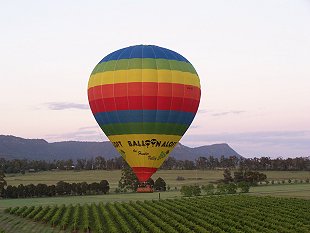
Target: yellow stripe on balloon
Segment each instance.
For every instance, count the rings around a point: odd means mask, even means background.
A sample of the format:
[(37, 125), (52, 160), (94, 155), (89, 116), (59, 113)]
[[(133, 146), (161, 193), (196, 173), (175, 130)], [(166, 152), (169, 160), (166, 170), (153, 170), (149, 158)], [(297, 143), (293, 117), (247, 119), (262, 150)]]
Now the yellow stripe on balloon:
[(166, 70), (144, 69), (131, 69), (127, 70), (120, 70), (97, 73), (91, 76), (89, 80), (88, 87), (89, 88), (96, 86), (108, 84), (124, 83), (131, 82), (151, 82), (172, 83), (176, 83), (195, 86), (200, 88), (200, 84), (198, 76), (196, 74), (174, 70)]
[(140, 167), (159, 168), (165, 160), (181, 138), (181, 136), (173, 135), (146, 134), (129, 134), (127, 135), (117, 135), (109, 136), (109, 140), (112, 142), (114, 146), (127, 162), (131, 167)]

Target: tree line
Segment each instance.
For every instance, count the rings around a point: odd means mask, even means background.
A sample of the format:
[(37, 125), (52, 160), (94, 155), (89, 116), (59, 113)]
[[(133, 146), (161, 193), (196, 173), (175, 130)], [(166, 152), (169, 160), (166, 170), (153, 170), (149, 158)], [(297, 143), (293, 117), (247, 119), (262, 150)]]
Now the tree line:
[(168, 170), (177, 169), (192, 170), (196, 169), (201, 170), (212, 170), (220, 168), (236, 169), (241, 168), (241, 169), (256, 170), (281, 170), (286, 171), (290, 170), (295, 171), (306, 170), (310, 170), (310, 157), (303, 157), (289, 158), (285, 159), (281, 157), (274, 159), (269, 158), (271, 157), (266, 157), (256, 158), (258, 157), (250, 158), (239, 158), (235, 156), (226, 157), (222, 156), (219, 158), (212, 156), (207, 157), (201, 156), (194, 161), (186, 160), (178, 160), (173, 157), (168, 157), (161, 167), (161, 169), (170, 169)]
[(248, 193), (250, 189), (250, 184), (246, 182), (241, 182), (237, 183), (220, 183), (216, 185), (212, 184), (204, 185), (201, 186), (197, 185), (186, 185), (181, 187), (180, 191), (183, 196), (188, 196), (188, 197), (192, 196), (209, 195), (219, 195), (232, 194), (236, 194), (239, 190), (239, 193)]
[(76, 183), (71, 183), (60, 181), (55, 185), (39, 184), (36, 185), (32, 184), (25, 185), (21, 184), (17, 186), (8, 185), (5, 189), (3, 186), (0, 190), (0, 197), (5, 198), (21, 198), (44, 197), (62, 196), (85, 195), (90, 195), (107, 194), (110, 188), (108, 180), (103, 180), (99, 182), (88, 183), (84, 182)]
[[(251, 170), (276, 170), (291, 171), (310, 170), (310, 157), (303, 157), (289, 158), (285, 159), (281, 157), (272, 160), (270, 157), (252, 158), (239, 158), (235, 156), (226, 157), (222, 156), (219, 159), (213, 156), (207, 157), (201, 156), (194, 161), (188, 160), (178, 160), (173, 157), (168, 157), (161, 167), (161, 169), (168, 170), (193, 170), (197, 169), (202, 170), (224, 168), (234, 169), (239, 168), (247, 168)], [(63, 170), (120, 170), (124, 166), (125, 162), (122, 157), (107, 159), (101, 156), (96, 156), (98, 157), (87, 159), (79, 159), (75, 161), (71, 159), (67, 160), (55, 160), (51, 161), (18, 159), (8, 160), (0, 158), (0, 170), (2, 170), (6, 173), (23, 173), (27, 171), (47, 171), (56, 169)]]
[(220, 194), (218, 195), (229, 194), (236, 194), (239, 189), (241, 193), (248, 193), (251, 186), (256, 186), (259, 182), (266, 181), (267, 175), (261, 172), (256, 171), (252, 171), (248, 169), (240, 168), (236, 170), (232, 174), (230, 169), (226, 168), (223, 173), (223, 179), (218, 180), (215, 185), (211, 183), (207, 185), (201, 185), (203, 186), (195, 185), (188, 185), (182, 186), (180, 191), (183, 196), (199, 196), (203, 191), (205, 195), (213, 195)]

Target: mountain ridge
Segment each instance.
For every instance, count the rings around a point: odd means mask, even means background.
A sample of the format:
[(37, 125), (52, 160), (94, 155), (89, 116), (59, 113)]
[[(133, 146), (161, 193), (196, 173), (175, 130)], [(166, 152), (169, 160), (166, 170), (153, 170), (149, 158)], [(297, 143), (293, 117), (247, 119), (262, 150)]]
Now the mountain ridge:
[[(43, 139), (27, 139), (10, 135), (0, 135), (0, 158), (11, 159), (45, 160), (59, 160), (89, 158), (98, 156), (102, 156), (108, 159), (114, 158), (120, 156), (112, 144), (108, 141), (99, 142), (79, 141), (70, 141), (52, 142), (50, 143)], [(202, 146), (192, 148), (178, 143), (170, 155), (171, 156), (179, 160), (194, 160), (201, 156), (207, 157), (211, 156), (219, 158), (222, 156), (227, 157), (231, 156), (242, 157), (226, 143), (222, 143)]]

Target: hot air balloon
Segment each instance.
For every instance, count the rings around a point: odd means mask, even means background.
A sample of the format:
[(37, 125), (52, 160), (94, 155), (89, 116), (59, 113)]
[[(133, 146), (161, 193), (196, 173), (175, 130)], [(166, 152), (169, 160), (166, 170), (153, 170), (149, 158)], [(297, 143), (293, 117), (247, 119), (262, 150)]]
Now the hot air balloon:
[(88, 85), (88, 97), (91, 110), (98, 124), (120, 154), (133, 170), (141, 184), (148, 180), (157, 170), (168, 156), (189, 127), (195, 116), (199, 105), (201, 92), (199, 78), (196, 71), (190, 62), (181, 55), (171, 50), (153, 45), (137, 45), (124, 48), (111, 53), (102, 59), (95, 67), (91, 74)]

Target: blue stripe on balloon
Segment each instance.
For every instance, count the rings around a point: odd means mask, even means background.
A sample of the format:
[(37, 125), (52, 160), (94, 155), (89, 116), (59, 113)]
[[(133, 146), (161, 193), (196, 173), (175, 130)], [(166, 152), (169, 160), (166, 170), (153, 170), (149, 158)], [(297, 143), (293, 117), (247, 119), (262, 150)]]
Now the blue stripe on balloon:
[(174, 111), (164, 110), (118, 110), (120, 111), (103, 112), (94, 114), (95, 118), (99, 125), (118, 123), (142, 122), (154, 122), (154, 123), (158, 122), (163, 123), (190, 124), (194, 118), (195, 114), (191, 112)]
[(187, 62), (189, 63), (189, 61), (181, 55), (171, 50), (153, 45), (135, 45), (137, 46), (132, 46), (118, 50), (108, 55), (102, 59), (99, 63), (105, 62), (113, 60), (127, 59), (136, 58), (149, 58), (164, 59), (180, 61)]

